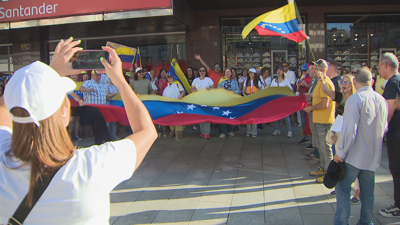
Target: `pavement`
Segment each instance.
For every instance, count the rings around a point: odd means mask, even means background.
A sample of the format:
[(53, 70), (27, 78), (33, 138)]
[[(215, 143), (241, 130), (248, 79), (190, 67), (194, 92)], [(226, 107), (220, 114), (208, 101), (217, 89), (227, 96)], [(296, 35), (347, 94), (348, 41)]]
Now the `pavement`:
[[(336, 197), (328, 195), (333, 190), (315, 182), (315, 177), (310, 176), (309, 172), (317, 169), (316, 160), (308, 160), (303, 156), (311, 151), (297, 143), (302, 139), (300, 127), (293, 127), (294, 138), (286, 138), (287, 126), (281, 127), (282, 134), (278, 136), (271, 136), (275, 128), (268, 126), (260, 130), (257, 138), (245, 137), (245, 127), (241, 127), (234, 137), (218, 138), (220, 133), (217, 129), (211, 128), (211, 141), (198, 137), (201, 132), (192, 130), (192, 126), (187, 126), (184, 132), (184, 139), (177, 141), (173, 138), (165, 137), (161, 134), (152, 147), (143, 162), (130, 179), (117, 186), (110, 194), (111, 209), (110, 224), (118, 225), (135, 224), (179, 224), (192, 225), (209, 224), (250, 225), (268, 224), (279, 225), (316, 225), (333, 224), (336, 207)], [(375, 225), (400, 224), (400, 218), (387, 218), (380, 216), (378, 210), (393, 205), (393, 182), (388, 167), (387, 152), (384, 142), (381, 165), (376, 172), (375, 199), (373, 221)], [(352, 205), (349, 224), (356, 224), (359, 218), (361, 205)], [(82, 147), (92, 145), (94, 141), (93, 137), (84, 139), (77, 144)]]

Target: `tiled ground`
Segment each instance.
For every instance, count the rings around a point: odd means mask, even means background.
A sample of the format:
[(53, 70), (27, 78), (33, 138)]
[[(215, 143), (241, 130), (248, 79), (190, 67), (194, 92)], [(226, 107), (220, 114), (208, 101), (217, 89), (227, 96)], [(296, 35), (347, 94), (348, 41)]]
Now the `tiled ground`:
[[(203, 224), (256, 225), (260, 224), (283, 225), (317, 225), (332, 224), (336, 206), (336, 198), (328, 194), (332, 191), (315, 182), (315, 178), (308, 175), (311, 170), (317, 169), (316, 160), (306, 160), (304, 155), (310, 151), (304, 149), (305, 145), (297, 144), (301, 139), (300, 127), (294, 127), (294, 137), (289, 139), (284, 135), (286, 127), (282, 128), (282, 135), (272, 137), (273, 127), (267, 126), (260, 130), (257, 138), (244, 137), (245, 128), (241, 127), (234, 137), (219, 139), (218, 129), (212, 129), (212, 140), (198, 139), (199, 133), (188, 128), (184, 132), (185, 139), (178, 141), (172, 138), (159, 137), (141, 165), (130, 180), (120, 184), (110, 195), (111, 207), (110, 224), (120, 225), (131, 224)], [(393, 190), (392, 179), (388, 168), (386, 148), (384, 147), (381, 166), (376, 173), (375, 208), (373, 220), (375, 224), (400, 224), (400, 219), (383, 218), (379, 215), (378, 210), (386, 207), (393, 203)], [(360, 205), (353, 205), (349, 224), (356, 224), (359, 216)], [(80, 142), (80, 146), (87, 146), (93, 143), (93, 137)]]

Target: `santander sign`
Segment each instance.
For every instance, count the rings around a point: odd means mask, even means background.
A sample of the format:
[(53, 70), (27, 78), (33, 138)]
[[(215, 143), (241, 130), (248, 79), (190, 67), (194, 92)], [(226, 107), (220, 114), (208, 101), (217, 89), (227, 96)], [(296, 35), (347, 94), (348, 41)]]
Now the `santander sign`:
[(26, 20), (50, 18), (78, 15), (84, 15), (97, 13), (125, 11), (149, 9), (172, 8), (171, 0), (153, 0), (149, 1), (137, 0), (113, 0), (112, 3), (108, 0), (10, 0), (8, 1), (0, 1), (0, 22), (26, 21)]

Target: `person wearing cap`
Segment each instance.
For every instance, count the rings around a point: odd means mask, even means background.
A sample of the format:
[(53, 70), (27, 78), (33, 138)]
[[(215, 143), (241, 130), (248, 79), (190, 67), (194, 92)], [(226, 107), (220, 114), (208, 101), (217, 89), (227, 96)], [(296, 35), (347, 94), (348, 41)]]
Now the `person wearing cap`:
[(394, 196), (394, 204), (384, 209), (379, 210), (380, 214), (385, 217), (400, 217), (400, 163), (399, 165), (400, 157), (400, 147), (399, 143), (400, 135), (400, 110), (396, 108), (396, 104), (399, 98), (400, 90), (399, 59), (392, 53), (385, 53), (380, 57), (379, 64), (379, 73), (382, 78), (387, 80), (387, 82), (384, 89), (383, 96), (386, 100), (388, 104), (388, 130), (386, 134), (388, 159), (389, 163), (389, 168), (393, 178)]
[[(208, 90), (215, 88), (214, 83), (212, 79), (206, 76), (207, 70), (206, 72), (206, 67), (202, 66), (199, 69), (199, 77), (195, 78), (192, 83), (191, 92), (194, 92), (205, 89)], [(201, 133), (199, 137), (208, 140), (210, 139), (210, 123), (200, 123), (200, 127)]]
[[(77, 150), (69, 138), (66, 128), (68, 124), (70, 108), (67, 93), (76, 87), (73, 81), (60, 75), (65, 76), (76, 72), (68, 64), (70, 57), (82, 48), (74, 47), (81, 42), (70, 39), (58, 43), (50, 67), (41, 62), (35, 62), (16, 71), (5, 90), (4, 99), (0, 97), (0, 206), (0, 221), (4, 222), (13, 220), (12, 224), (98, 224), (109, 224), (110, 202), (109, 197), (111, 190), (123, 181), (131, 178), (132, 174), (141, 163), (157, 136), (148, 111), (126, 82), (122, 74), (122, 63), (114, 50), (108, 47), (102, 49), (110, 53), (112, 62), (108, 63), (106, 59), (101, 59), (109, 76), (120, 90), (128, 119), (135, 133), (122, 140)], [(24, 221), (17, 221), (10, 219), (23, 200), (27, 195), (27, 205), (33, 208)], [(36, 203), (33, 202), (34, 192), (38, 186), (39, 180), (47, 178), (51, 180), (45, 190)]]
[[(301, 70), (301, 74), (296, 86), (296, 92), (300, 94), (298, 95), (303, 95), (307, 93), (308, 93), (309, 89), (312, 79), (309, 72), (308, 73), (309, 64), (305, 62), (302, 66)], [(304, 111), (300, 111), (300, 119), (303, 132), (303, 139), (298, 143), (301, 144), (306, 144), (310, 142), (309, 137), (309, 135), (311, 135), (309, 126), (309, 123), (306, 123), (307, 113)]]
[(151, 79), (151, 75), (149, 71), (148, 70), (148, 66), (147, 65), (143, 65), (142, 69), (143, 69), (144, 76), (145, 78), (150, 80)]
[[(331, 146), (330, 144), (326, 142), (326, 136), (329, 130), (330, 130), (335, 119), (335, 105), (333, 101), (322, 89), (321, 85), (322, 81), (318, 80), (316, 85), (312, 92), (312, 101), (311, 105), (303, 109), (305, 112), (309, 113), (312, 111), (313, 122), (315, 127), (317, 138), (315, 138), (316, 146), (314, 146), (318, 148), (320, 156), (320, 168), (316, 171), (309, 172), (311, 176), (319, 176), (316, 180), (317, 183), (322, 183), (328, 166), (333, 157)], [(326, 61), (322, 59), (318, 59), (320, 60), (313, 62), (316, 65), (317, 69), (316, 73), (322, 73), (326, 74), (328, 69), (328, 65)], [(327, 75), (321, 76), (324, 81), (327, 85), (329, 89), (334, 90), (334, 85)]]
[(131, 80), (130, 85), (136, 94), (145, 95), (152, 94), (153, 96), (154, 92), (151, 83), (149, 79), (145, 79), (143, 70), (141, 67), (137, 67), (135, 70), (135, 74), (133, 80)]
[[(262, 86), (259, 80), (259, 76), (256, 74), (256, 70), (255, 68), (251, 68), (249, 71), (249, 76), (246, 82), (244, 83), (242, 91), (243, 96), (250, 95), (257, 92), (261, 90), (261, 86)], [(248, 137), (253, 136), (251, 137), (256, 138), (258, 133), (257, 132), (257, 124), (247, 124), (246, 136)]]
[[(164, 97), (176, 99), (182, 99), (186, 92), (185, 91), (181, 84), (177, 81), (175, 81), (173, 75), (170, 73), (168, 73), (167, 76), (168, 83), (166, 87), (163, 91), (162, 97), (163, 96)], [(176, 139), (183, 139), (183, 126), (181, 125), (176, 126), (174, 125), (169, 125), (171, 132), (168, 137), (175, 137), (176, 135)]]
[[(278, 76), (274, 79), (273, 80), (271, 84), (271, 87), (289, 87), (293, 91), (292, 86), (289, 79), (286, 78), (284, 74), (284, 68), (282, 67), (278, 67), (276, 71), (277, 75)], [(289, 138), (293, 137), (293, 133), (290, 117), (288, 116), (284, 118), (287, 126), (288, 126), (288, 132), (287, 137)], [(275, 121), (275, 125), (276, 129), (273, 133), (272, 135), (276, 136), (280, 134), (281, 133), (280, 128), (280, 121), (278, 120), (279, 121)]]
[(203, 60), (199, 54), (196, 54), (194, 55), (195, 59), (199, 60), (202, 65), (203, 66), (205, 67), (208, 73), (209, 78), (211, 78), (214, 84), (218, 84), (220, 79), (223, 77), (221, 65), (219, 63), (215, 63), (214, 66), (214, 70), (211, 69)]
[(368, 224), (372, 221), (374, 204), (375, 171), (379, 168), (381, 159), (383, 139), (388, 122), (388, 105), (384, 98), (373, 90), (371, 86), (372, 78), (372, 74), (369, 70), (361, 69), (356, 74), (354, 83), (357, 91), (347, 99), (345, 106), (341, 139), (336, 151), (334, 158), (334, 162), (345, 162), (346, 168), (346, 176), (336, 186), (336, 197), (337, 201), (336, 212), (334, 220), (334, 225), (347, 224), (350, 216), (350, 200), (351, 184), (358, 178), (360, 184), (361, 206), (361, 212), (358, 224)]
[[(231, 69), (229, 68), (225, 68), (224, 73), (224, 77), (220, 80), (218, 85), (217, 88), (220, 89), (226, 89), (224, 90), (230, 91), (236, 94), (240, 94), (241, 92), (238, 82), (236, 79), (231, 79), (232, 73)], [(225, 138), (227, 134), (231, 137), (235, 136), (234, 135), (233, 130), (233, 125), (221, 124), (221, 135), (218, 137), (222, 139)]]
[[(105, 105), (106, 103), (107, 94), (103, 84), (100, 81), (101, 77), (101, 73), (93, 72), (92, 70), (91, 80), (85, 81), (79, 89), (83, 94), (85, 100), (85, 104), (90, 104)], [(93, 106), (86, 106), (86, 110), (91, 120), (93, 121), (94, 125), (95, 145), (99, 145), (105, 142), (111, 141), (106, 122), (104, 118), (99, 109)]]

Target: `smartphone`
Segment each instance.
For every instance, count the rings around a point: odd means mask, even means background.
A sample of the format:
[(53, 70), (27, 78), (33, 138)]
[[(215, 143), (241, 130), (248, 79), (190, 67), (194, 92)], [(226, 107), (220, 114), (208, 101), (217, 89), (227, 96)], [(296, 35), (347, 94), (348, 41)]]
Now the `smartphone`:
[(105, 69), (103, 65), (100, 60), (101, 56), (102, 57), (108, 60), (109, 60), (109, 54), (107, 51), (99, 50), (83, 50), (75, 53), (73, 57), (71, 59), (72, 67), (73, 69), (86, 70), (101, 69)]

